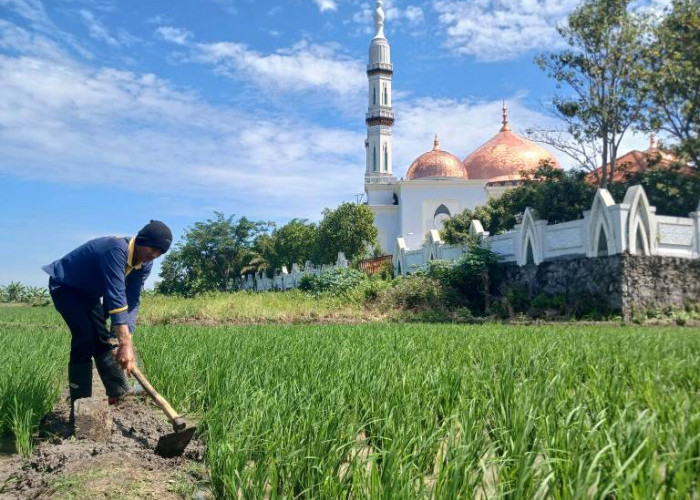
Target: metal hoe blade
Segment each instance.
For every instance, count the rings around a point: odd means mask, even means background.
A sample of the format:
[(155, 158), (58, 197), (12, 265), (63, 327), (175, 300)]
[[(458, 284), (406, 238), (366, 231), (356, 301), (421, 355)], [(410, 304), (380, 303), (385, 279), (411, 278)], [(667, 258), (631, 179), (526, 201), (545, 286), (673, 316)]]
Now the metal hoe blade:
[(170, 458), (181, 455), (193, 437), (196, 427), (189, 427), (179, 432), (176, 432), (164, 435), (160, 437), (154, 452), (160, 456), (166, 458)]

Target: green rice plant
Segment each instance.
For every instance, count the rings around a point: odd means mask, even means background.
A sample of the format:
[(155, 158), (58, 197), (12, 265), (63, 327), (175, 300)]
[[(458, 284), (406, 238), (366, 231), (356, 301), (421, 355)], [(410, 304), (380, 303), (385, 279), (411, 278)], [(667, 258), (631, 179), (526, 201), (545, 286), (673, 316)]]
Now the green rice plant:
[[(190, 324), (142, 325), (133, 337), (149, 379), (177, 408), (200, 420), (200, 434), (207, 444), (206, 462), (217, 499), (241, 498), (516, 499), (652, 498), (685, 499), (700, 495), (700, 404), (700, 331), (696, 328), (556, 325), (544, 326), (376, 324), (318, 325), (201, 326)], [(40, 314), (29, 308), (0, 308), (0, 374), (0, 430), (18, 435), (18, 447), (29, 449), (33, 427), (58, 396), (69, 338), (58, 317)], [(232, 297), (214, 297), (212, 306), (218, 315), (232, 305)], [(201, 315), (195, 302), (174, 303), (177, 308)]]
[[(14, 438), (16, 451), (26, 456), (30, 453), (33, 445), (33, 436), (40, 420), (54, 405), (60, 394), (67, 362), (69, 335), (58, 329), (37, 328), (29, 325), (8, 327), (0, 329), (0, 434), (11, 434)], [(4, 314), (8, 310), (2, 309), (0, 313)]]
[(226, 499), (241, 498), (503, 498), (579, 499), (586, 498), (685, 498), (698, 491), (700, 427), (699, 389), (700, 333), (697, 329), (637, 329), (622, 327), (530, 327), (372, 324), (352, 326), (292, 326), (196, 328), (185, 326), (148, 327), (136, 341), (150, 377), (176, 405), (202, 415), (201, 431), (208, 443), (207, 462), (217, 497)]

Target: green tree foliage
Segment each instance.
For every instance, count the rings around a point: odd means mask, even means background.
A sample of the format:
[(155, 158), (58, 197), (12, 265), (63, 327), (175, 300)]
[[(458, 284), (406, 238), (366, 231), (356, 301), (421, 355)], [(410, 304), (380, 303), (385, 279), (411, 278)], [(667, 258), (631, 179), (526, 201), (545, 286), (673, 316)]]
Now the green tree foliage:
[(644, 52), (644, 63), (643, 84), (648, 97), (647, 127), (654, 129), (662, 129), (679, 141), (675, 151), (681, 158), (688, 159), (694, 163), (695, 168), (700, 168), (700, 4), (695, 0), (673, 0), (671, 12), (655, 28), (653, 41)]
[(696, 170), (690, 169), (679, 164), (675, 164), (668, 168), (654, 167), (640, 172), (625, 174), (624, 181), (617, 183), (610, 187), (610, 191), (614, 199), (619, 203), (623, 200), (627, 189), (634, 185), (642, 185), (652, 206), (656, 206), (657, 214), (681, 217), (688, 217), (689, 213), (696, 210), (700, 199), (700, 176)]
[(19, 282), (14, 281), (5, 286), (0, 286), (0, 302), (11, 303), (29, 303), (36, 306), (50, 304), (50, 297), (48, 289), (44, 287), (40, 287), (26, 286)]
[(279, 228), (275, 228), (271, 233), (262, 234), (256, 238), (251, 263), (254, 267), (257, 263), (257, 271), (266, 270), (271, 272), (284, 266), (291, 270), (292, 263), (302, 265), (308, 260), (312, 260), (316, 253), (318, 234), (318, 226), (303, 219), (296, 218)]
[(626, 131), (640, 120), (643, 99), (640, 83), (641, 66), (639, 59), (643, 34), (647, 32), (648, 23), (642, 18), (627, 11), (631, 0), (587, 0), (570, 14), (567, 25), (557, 29), (569, 47), (561, 51), (543, 54), (535, 60), (541, 68), (557, 81), (559, 88), (563, 83), (570, 92), (566, 95), (555, 97), (553, 104), (558, 114), (566, 123), (567, 131), (576, 142), (600, 142), (603, 169), (600, 184), (604, 189), (613, 177), (618, 148)]
[(454, 244), (465, 243), (469, 241), (468, 233), (470, 224), (473, 219), (480, 221), (486, 230), (495, 235), (511, 229), (520, 221), (520, 217), (527, 207), (534, 209), (539, 217), (545, 219), (552, 224), (582, 218), (582, 212), (589, 209), (596, 188), (585, 181), (585, 173), (578, 171), (565, 171), (555, 168), (550, 164), (544, 163), (533, 172), (523, 171), (523, 183), (516, 188), (505, 192), (500, 198), (492, 199), (486, 204), (473, 210), (468, 209), (445, 221), (442, 236), (447, 243)]
[(320, 264), (335, 263), (338, 252), (343, 252), (348, 260), (356, 260), (367, 256), (369, 246), (376, 246), (378, 232), (374, 224), (374, 215), (368, 206), (347, 202), (342, 204), (333, 210), (327, 208), (323, 212), (323, 218), (318, 228), (318, 243), (315, 254), (315, 263)]
[(160, 276), (161, 280), (157, 285), (157, 291), (161, 293), (189, 296), (206, 291), (227, 291), (235, 288), (235, 280), (240, 274), (244, 266), (249, 263), (251, 250), (255, 238), (269, 227), (269, 223), (251, 221), (244, 216), (235, 221), (234, 216), (226, 217), (221, 213), (215, 211), (215, 218), (196, 223), (186, 231), (182, 241), (170, 252), (166, 255), (161, 268)]

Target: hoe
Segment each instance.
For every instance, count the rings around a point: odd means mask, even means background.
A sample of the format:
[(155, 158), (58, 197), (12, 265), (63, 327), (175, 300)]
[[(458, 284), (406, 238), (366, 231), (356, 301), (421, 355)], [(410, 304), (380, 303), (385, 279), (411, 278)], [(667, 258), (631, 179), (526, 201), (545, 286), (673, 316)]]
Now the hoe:
[(193, 437), (196, 427), (192, 426), (188, 427), (186, 422), (171, 406), (153, 387), (139, 370), (138, 368), (134, 367), (131, 372), (137, 380), (148, 394), (154, 401), (164, 412), (172, 424), (174, 432), (160, 437), (155, 449), (155, 453), (165, 458), (169, 458), (181, 455)]

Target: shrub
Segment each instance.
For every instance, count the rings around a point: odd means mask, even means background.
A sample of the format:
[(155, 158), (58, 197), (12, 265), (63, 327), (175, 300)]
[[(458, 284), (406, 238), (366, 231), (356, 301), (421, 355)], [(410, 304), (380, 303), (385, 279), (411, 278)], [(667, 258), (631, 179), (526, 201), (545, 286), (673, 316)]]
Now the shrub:
[(360, 271), (350, 268), (338, 268), (323, 272), (319, 275), (306, 275), (302, 277), (299, 287), (302, 290), (319, 294), (322, 293), (332, 296), (342, 296), (347, 294), (368, 280), (367, 276)]
[(445, 296), (443, 287), (437, 279), (421, 274), (415, 274), (413, 275), (399, 277), (392, 281), (392, 286), (384, 290), (380, 298), (380, 304), (386, 308), (395, 308), (413, 311), (440, 310), (444, 309), (445, 303)]

